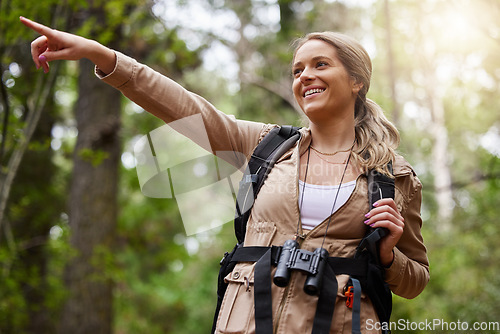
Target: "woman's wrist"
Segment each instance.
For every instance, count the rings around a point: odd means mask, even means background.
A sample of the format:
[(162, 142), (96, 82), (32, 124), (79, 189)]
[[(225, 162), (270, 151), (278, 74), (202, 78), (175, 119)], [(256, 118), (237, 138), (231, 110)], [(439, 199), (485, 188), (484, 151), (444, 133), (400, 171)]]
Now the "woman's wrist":
[(394, 256), (394, 251), (393, 249), (389, 252), (391, 253), (384, 254), (380, 254), (380, 261), (383, 267), (388, 268), (391, 266), (394, 260), (395, 254)]
[(91, 44), (89, 49), (92, 51), (85, 57), (92, 61), (102, 73), (106, 74), (110, 74), (114, 69), (116, 65), (116, 55), (114, 51), (107, 47), (95, 41), (90, 40)]

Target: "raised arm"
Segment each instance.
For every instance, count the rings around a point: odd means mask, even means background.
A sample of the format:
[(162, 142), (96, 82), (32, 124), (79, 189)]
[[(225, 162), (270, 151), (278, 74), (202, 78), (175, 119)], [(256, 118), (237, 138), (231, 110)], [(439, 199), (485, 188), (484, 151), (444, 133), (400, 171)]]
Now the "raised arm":
[(93, 40), (53, 29), (23, 17), (20, 17), (20, 21), (29, 28), (42, 35), (36, 39), (31, 43), (31, 52), (33, 60), (37, 68), (42, 67), (46, 74), (50, 70), (49, 62), (56, 60), (77, 60), (86, 58), (93, 62), (103, 73), (109, 73), (113, 71), (116, 61), (116, 57), (114, 51)]
[(32, 42), (31, 49), (33, 60), (38, 68), (42, 67), (46, 73), (50, 70), (48, 62), (55, 60), (75, 60), (86, 58), (92, 61), (100, 70), (95, 72), (103, 81), (121, 91), (125, 96), (150, 113), (170, 124), (175, 121), (198, 114), (202, 118), (193, 118), (201, 121), (202, 131), (197, 125), (182, 123), (184, 128), (176, 128), (176, 130), (211, 152), (240, 152), (246, 155), (251, 154), (259, 139), (272, 125), (238, 120), (221, 112), (201, 96), (191, 92), (166, 76), (123, 54), (110, 49), (93, 40), (53, 29), (25, 18), (21, 16), (20, 21), (31, 29), (42, 35)]

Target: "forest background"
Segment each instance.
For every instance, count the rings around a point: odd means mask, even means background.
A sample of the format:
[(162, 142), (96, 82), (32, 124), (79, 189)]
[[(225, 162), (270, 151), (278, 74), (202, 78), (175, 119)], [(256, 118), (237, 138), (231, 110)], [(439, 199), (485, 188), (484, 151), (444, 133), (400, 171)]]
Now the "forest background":
[[(393, 321), (404, 319), (413, 322), (438, 319), (449, 322), (494, 322), (500, 319), (500, 278), (497, 265), (500, 261), (498, 210), (500, 206), (500, 114), (498, 110), (500, 80), (500, 0), (414, 0), (328, 1), (288, 0), (150, 0), (66, 1), (0, 0), (1, 143), (0, 148), (0, 333), (209, 333), (212, 321), (219, 259), (235, 242), (231, 223), (202, 233), (186, 234), (176, 199), (146, 197), (141, 191), (135, 166), (134, 147), (138, 140), (164, 124), (97, 80), (89, 62), (52, 62), (49, 75), (35, 69), (30, 56), (30, 42), (37, 36), (19, 23), (20, 14), (60, 30), (66, 30), (91, 38), (129, 55), (167, 75), (206, 98), (223, 111), (241, 118), (273, 123), (304, 125), (290, 92), (291, 40), (311, 31), (336, 30), (357, 38), (368, 50), (375, 65), (369, 97), (378, 102), (401, 131), (402, 141), (399, 151), (408, 159), (423, 182), (423, 232), (431, 265), (431, 281), (423, 293), (413, 301), (394, 297)], [(395, 331), (403, 333), (425, 333), (410, 329)]]

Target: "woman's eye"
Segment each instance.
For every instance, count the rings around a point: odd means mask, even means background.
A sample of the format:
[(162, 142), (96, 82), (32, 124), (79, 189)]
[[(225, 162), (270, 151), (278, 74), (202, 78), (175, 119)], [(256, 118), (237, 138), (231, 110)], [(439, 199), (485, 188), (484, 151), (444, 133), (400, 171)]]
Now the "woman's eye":
[(327, 66), (329, 64), (325, 63), (327, 62), (321, 61), (317, 63), (317, 67)]
[(293, 71), (293, 75), (296, 76), (301, 75), (299, 74), (303, 71), (300, 69), (294, 69)]

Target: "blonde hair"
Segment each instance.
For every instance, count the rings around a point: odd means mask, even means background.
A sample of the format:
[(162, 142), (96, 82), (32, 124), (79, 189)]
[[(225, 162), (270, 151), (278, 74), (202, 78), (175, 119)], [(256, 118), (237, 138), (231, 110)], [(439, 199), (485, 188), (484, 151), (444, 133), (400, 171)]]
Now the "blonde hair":
[(370, 57), (362, 45), (352, 38), (346, 35), (334, 32), (317, 32), (308, 34), (304, 37), (297, 40), (295, 44), (294, 58), (298, 49), (308, 41), (313, 39), (323, 41), (331, 45), (336, 49), (337, 55), (347, 71), (358, 83), (362, 83), (362, 87), (358, 94), (355, 106), (355, 134), (357, 145), (353, 152), (353, 158), (361, 167), (365, 173), (372, 169), (374, 169), (384, 174), (392, 176), (387, 167), (388, 163), (394, 160), (395, 156), (395, 150), (399, 146), (400, 138), (397, 128), (385, 117), (384, 112), (380, 106), (366, 97), (370, 84), (372, 69)]

